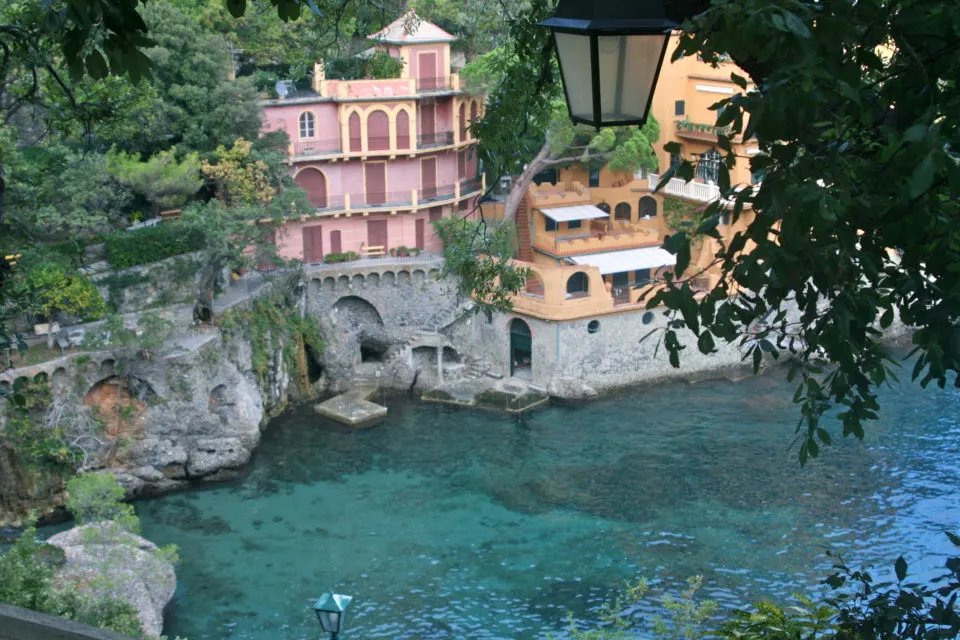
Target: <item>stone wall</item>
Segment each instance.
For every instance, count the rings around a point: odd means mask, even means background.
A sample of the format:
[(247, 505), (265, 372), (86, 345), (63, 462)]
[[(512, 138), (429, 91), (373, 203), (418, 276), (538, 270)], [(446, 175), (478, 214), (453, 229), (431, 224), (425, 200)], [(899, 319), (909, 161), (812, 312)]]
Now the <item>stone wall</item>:
[(202, 267), (198, 252), (174, 257), (153, 263), (95, 275), (93, 281), (103, 297), (117, 311), (123, 313), (139, 310), (151, 306), (169, 305), (177, 302), (190, 301), (195, 297), (199, 273)]

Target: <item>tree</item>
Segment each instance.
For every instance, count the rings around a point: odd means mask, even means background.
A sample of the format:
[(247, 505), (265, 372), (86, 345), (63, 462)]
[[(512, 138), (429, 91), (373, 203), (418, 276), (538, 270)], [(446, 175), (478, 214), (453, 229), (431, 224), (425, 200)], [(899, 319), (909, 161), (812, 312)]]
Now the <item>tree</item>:
[(71, 273), (68, 268), (56, 263), (43, 263), (28, 271), (21, 281), (19, 285), (28, 304), (26, 311), (51, 317), (58, 313), (62, 313), (85, 320), (95, 320), (103, 316), (106, 311), (106, 303), (93, 283), (84, 275)]
[(270, 168), (265, 160), (252, 158), (251, 153), (254, 144), (239, 137), (229, 151), (220, 145), (214, 153), (214, 163), (204, 162), (201, 168), (204, 176), (214, 183), (218, 197), (228, 205), (246, 205), (269, 202), (277, 191), (271, 184)]
[(111, 151), (106, 158), (108, 171), (113, 178), (141, 196), (149, 203), (152, 217), (158, 216), (161, 210), (184, 205), (203, 185), (200, 175), (201, 162), (197, 153), (190, 153), (184, 156), (182, 160), (177, 161), (177, 149), (174, 147), (168, 150), (159, 152), (145, 161), (140, 161), (138, 157), (121, 152)]

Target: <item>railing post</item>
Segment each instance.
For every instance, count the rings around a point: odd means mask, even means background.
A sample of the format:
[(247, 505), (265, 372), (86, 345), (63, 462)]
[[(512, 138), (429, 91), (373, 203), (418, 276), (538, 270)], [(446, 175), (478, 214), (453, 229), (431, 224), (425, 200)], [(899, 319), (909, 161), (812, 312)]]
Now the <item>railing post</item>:
[(350, 210), (351, 208), (351, 198), (349, 193), (345, 193), (344, 196), (344, 210), (345, 212)]
[(460, 182), (459, 179), (455, 184), (455, 200), (459, 201), (461, 197), (461, 193)]
[(416, 209), (419, 205), (418, 193), (416, 189), (411, 189), (411, 199), (412, 207)]
[(486, 186), (486, 182), (485, 173), (481, 175), (481, 191), (485, 194), (487, 189)]

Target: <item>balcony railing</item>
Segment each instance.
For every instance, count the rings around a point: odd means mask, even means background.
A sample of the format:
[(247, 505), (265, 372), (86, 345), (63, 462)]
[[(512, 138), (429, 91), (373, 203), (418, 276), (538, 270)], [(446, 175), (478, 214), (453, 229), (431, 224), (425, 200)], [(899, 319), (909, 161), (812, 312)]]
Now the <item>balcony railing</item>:
[(309, 196), (308, 198), (312, 206), (318, 211), (343, 211), (345, 208), (345, 197), (341, 195), (328, 195), (324, 197)]
[[(672, 178), (664, 187), (662, 192), (669, 195), (674, 195), (702, 202), (712, 202), (720, 197), (720, 190), (718, 186), (710, 184), (692, 181), (688, 182), (678, 178)], [(651, 173), (648, 177), (648, 185), (651, 190), (656, 188), (660, 180), (660, 174)]]
[(372, 152), (375, 151), (386, 151), (390, 149), (390, 140), (389, 136), (367, 136), (367, 150)]
[(420, 149), (432, 147), (452, 145), (454, 142), (454, 131), (440, 131), (442, 132), (428, 133), (417, 135), (417, 145)]
[(441, 200), (446, 200), (454, 198), (456, 194), (456, 186), (452, 184), (450, 185), (444, 185), (428, 188), (421, 189), (418, 194), (418, 198), (420, 202), (431, 202)]
[(460, 181), (460, 192), (461, 196), (468, 193), (472, 193), (483, 189), (483, 181), (482, 177), (478, 176), (477, 177), (465, 179)]
[(428, 77), (416, 78), (416, 88), (418, 93), (423, 93), (447, 91), (452, 89), (452, 77), (448, 76), (443, 76), (439, 77)]
[(294, 143), (293, 147), (294, 157), (308, 157), (331, 154), (337, 154), (341, 152), (341, 142), (339, 138), (331, 138), (329, 139), (307, 140)]
[(719, 127), (704, 123), (698, 123), (686, 119), (675, 121), (676, 128), (678, 133), (700, 137), (714, 139), (719, 135), (729, 136), (732, 131), (731, 126)]
[(353, 208), (365, 209), (374, 208), (385, 208), (406, 207), (413, 206), (412, 191), (406, 191), (384, 192), (372, 192), (364, 194), (351, 194), (350, 201)]

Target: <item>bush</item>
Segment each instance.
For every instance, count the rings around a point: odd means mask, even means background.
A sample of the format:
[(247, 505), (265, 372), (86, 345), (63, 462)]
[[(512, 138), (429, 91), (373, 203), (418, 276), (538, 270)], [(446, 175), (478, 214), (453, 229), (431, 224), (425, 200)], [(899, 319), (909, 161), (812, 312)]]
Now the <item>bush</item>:
[(352, 261), (358, 259), (358, 253), (351, 251), (343, 253), (330, 253), (324, 256), (324, 262), (330, 264)]
[(105, 257), (112, 267), (120, 269), (158, 261), (174, 256), (203, 249), (205, 239), (203, 233), (195, 228), (173, 224), (163, 225), (131, 231), (116, 232), (107, 237), (105, 243)]
[(27, 272), (22, 284), (22, 289), (32, 311), (49, 317), (58, 311), (87, 320), (96, 320), (103, 316), (107, 309), (106, 303), (93, 283), (84, 275), (71, 273), (63, 264), (52, 262), (38, 265)]

